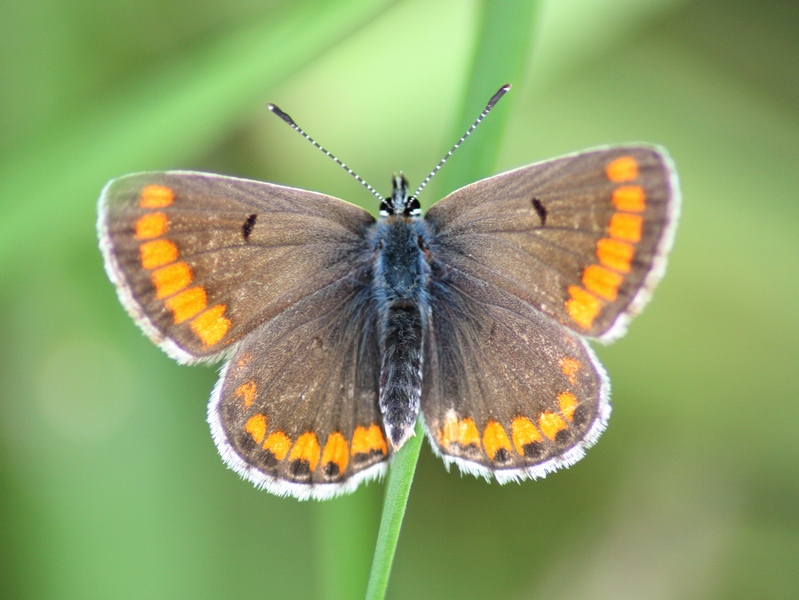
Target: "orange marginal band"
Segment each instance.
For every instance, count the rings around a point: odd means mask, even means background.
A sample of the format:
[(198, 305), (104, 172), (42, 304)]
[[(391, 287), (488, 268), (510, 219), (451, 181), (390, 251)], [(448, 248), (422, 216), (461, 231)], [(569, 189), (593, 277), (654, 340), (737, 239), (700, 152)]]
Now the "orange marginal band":
[(180, 292), (176, 295), (169, 298), (165, 301), (165, 305), (173, 312), (174, 320), (175, 325), (181, 323), (195, 316), (204, 310), (207, 305), (206, 292), (201, 286), (196, 286)]
[(301, 460), (307, 461), (310, 467), (310, 471), (314, 472), (319, 461), (320, 447), (317, 437), (313, 432), (306, 432), (299, 436), (292, 449), (288, 461)]
[(543, 441), (543, 437), (531, 420), (521, 416), (514, 419), (511, 426), (512, 432), (513, 443), (516, 450), (519, 455), (524, 456), (525, 454), (524, 447), (530, 444)]
[(149, 270), (164, 266), (177, 260), (178, 254), (178, 250), (173, 242), (166, 240), (154, 240), (141, 244), (140, 249), (140, 259), (143, 268)]
[(489, 421), (484, 429), (482, 441), (486, 453), (492, 461), (499, 451), (503, 449), (507, 452), (511, 452), (511, 446), (510, 441), (505, 430), (500, 423), (493, 421)]
[(164, 299), (186, 288), (192, 282), (192, 274), (188, 265), (184, 262), (176, 262), (154, 271), (151, 275), (151, 279), (156, 291), (156, 297), (159, 299)]
[(598, 239), (596, 254), (601, 264), (618, 272), (623, 273), (629, 273), (631, 269), (631, 262), (634, 252), (633, 246), (627, 242), (606, 238)]
[(579, 404), (575, 395), (570, 392), (567, 391), (559, 393), (557, 397), (561, 411), (566, 418), (571, 421), (574, 413), (578, 405)]
[(455, 414), (450, 414), (447, 418), (442, 428), (439, 433), (439, 440), (442, 446), (447, 447), (453, 443), (459, 443), (463, 448), (472, 444), (480, 448), (481, 444), (481, 438), (477, 427), (473, 419), (467, 418), (459, 421)]
[(558, 432), (567, 428), (567, 425), (561, 416), (555, 413), (546, 411), (539, 416), (538, 423), (540, 428), (544, 435), (551, 440), (554, 440)]
[(174, 200), (174, 191), (167, 187), (160, 185), (148, 185), (143, 188), (141, 192), (139, 206), (146, 209), (161, 208), (171, 205)]
[(255, 414), (246, 421), (244, 428), (246, 432), (250, 434), (255, 442), (260, 444), (265, 436), (267, 428), (267, 420), (264, 414)]
[(465, 418), (459, 422), (458, 433), (456, 440), (462, 447), (465, 447), (474, 444), (479, 448), (481, 443), (479, 432), (473, 419), (469, 418)]
[(201, 313), (191, 321), (191, 330), (198, 336), (205, 346), (209, 347), (214, 345), (223, 339), (229, 329), (231, 323), (229, 319), (223, 316), (226, 309), (226, 304), (218, 304)]
[(642, 216), (623, 213), (616, 213), (612, 215), (608, 231), (610, 237), (618, 240), (636, 243), (641, 240)]
[(254, 401), (257, 391), (257, 387), (255, 382), (250, 380), (238, 386), (234, 392), (234, 396), (242, 398), (245, 408), (249, 408)]
[(581, 367), (581, 363), (577, 360), (571, 357), (564, 357), (559, 362), (561, 371), (569, 380), (573, 385), (575, 382), (577, 373)]
[(619, 286), (623, 280), (623, 277), (617, 273), (599, 265), (590, 265), (583, 271), (582, 281), (585, 289), (604, 299), (611, 301), (615, 300), (617, 296)]
[(630, 156), (622, 156), (615, 159), (608, 164), (606, 168), (606, 174), (609, 180), (615, 182), (619, 182), (632, 181), (638, 177), (638, 165), (634, 158)]
[(387, 446), (380, 427), (376, 424), (372, 424), (367, 428), (361, 426), (357, 426), (353, 434), (351, 451), (352, 455), (361, 454), (369, 454), (374, 451), (380, 452), (383, 456), (387, 454)]
[(585, 329), (590, 329), (601, 308), (600, 300), (593, 295), (579, 287), (575, 286), (569, 286), (568, 290), (570, 298), (565, 305), (566, 310), (573, 321)]
[(288, 453), (291, 446), (291, 440), (286, 434), (281, 431), (277, 431), (269, 435), (263, 444), (263, 448), (273, 454), (278, 461), (282, 461)]
[(459, 423), (457, 418), (453, 415), (449, 415), (446, 419), (442, 427), (439, 431), (439, 440), (442, 446), (448, 446), (457, 440), (459, 435)]
[(349, 459), (349, 450), (347, 441), (343, 434), (339, 432), (334, 432), (329, 436), (324, 448), (322, 455), (322, 464), (324, 468), (331, 463), (337, 467), (337, 474), (343, 474), (347, 467)]
[(159, 237), (165, 233), (167, 229), (168, 221), (167, 216), (163, 213), (157, 212), (155, 213), (149, 213), (142, 216), (136, 221), (135, 228), (136, 232), (134, 236), (138, 239), (151, 239)]
[(645, 210), (645, 192), (641, 186), (622, 186), (613, 191), (612, 200), (616, 208), (621, 211), (632, 212), (641, 212)]

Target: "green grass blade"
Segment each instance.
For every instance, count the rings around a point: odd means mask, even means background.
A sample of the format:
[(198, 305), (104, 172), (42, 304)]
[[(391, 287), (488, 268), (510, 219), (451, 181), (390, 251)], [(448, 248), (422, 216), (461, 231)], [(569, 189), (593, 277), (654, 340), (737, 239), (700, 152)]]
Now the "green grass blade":
[[(461, 121), (467, 124), (477, 116), (493, 93), (504, 83), (521, 81), (527, 64), (533, 29), (533, 18), (536, 13), (537, 2), (525, 1), (493, 2), (488, 0), (482, 4), (482, 26), (476, 42), (475, 56), (464, 99)], [(416, 427), (416, 434), (395, 456), (390, 468), (383, 511), (366, 598), (370, 600), (382, 600), (386, 593), (392, 564), (411, 485), (423, 438), (421, 418)], [(478, 144), (472, 140), (464, 146), (469, 152), (460, 151), (453, 161), (462, 167), (451, 171), (445, 185), (459, 187), (491, 173), (498, 152), (501, 137), (508, 115), (506, 106), (486, 121), (494, 120), (488, 134), (482, 136)]]
[[(494, 92), (503, 84), (520, 85), (527, 69), (532, 47), (539, 2), (528, 0), (510, 0), (499, 2), (487, 0), (481, 3), (481, 16), (475, 53), (459, 116), (454, 123), (451, 140), (457, 140), (478, 115)], [(437, 177), (435, 183), (439, 198), (455, 189), (493, 174), (494, 167), (511, 107), (514, 101), (514, 90), (510, 91), (497, 105), (468, 141), (462, 145)]]
[(380, 600), (385, 597), (390, 573), (411, 486), (424, 436), (421, 419), (416, 423), (415, 434), (393, 458), (385, 491), (385, 498), (374, 558), (366, 595), (367, 600)]

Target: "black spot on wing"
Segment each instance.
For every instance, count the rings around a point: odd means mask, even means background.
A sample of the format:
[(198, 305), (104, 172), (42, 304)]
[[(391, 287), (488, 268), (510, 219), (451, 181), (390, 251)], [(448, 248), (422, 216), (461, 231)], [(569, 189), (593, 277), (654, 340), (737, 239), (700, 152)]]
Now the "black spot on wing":
[(534, 442), (523, 445), (524, 457), (532, 459), (537, 459), (543, 457), (545, 453), (545, 448), (542, 443), (538, 442)]
[(271, 451), (267, 450), (262, 462), (264, 466), (270, 469), (274, 469), (279, 463), (278, 459)]
[(547, 211), (543, 204), (539, 199), (534, 197), (531, 201), (533, 207), (536, 212), (541, 220), (541, 225), (544, 226), (546, 221), (547, 215)]
[(511, 456), (509, 452), (506, 448), (499, 448), (493, 458), (494, 463), (499, 464), (505, 464), (510, 460)]
[(245, 241), (248, 241), (256, 222), (257, 218), (257, 214), (250, 214), (242, 226), (242, 235)]
[(307, 460), (301, 459), (295, 459), (290, 464), (290, 473), (299, 481), (305, 481), (310, 480), (311, 472), (310, 464)]

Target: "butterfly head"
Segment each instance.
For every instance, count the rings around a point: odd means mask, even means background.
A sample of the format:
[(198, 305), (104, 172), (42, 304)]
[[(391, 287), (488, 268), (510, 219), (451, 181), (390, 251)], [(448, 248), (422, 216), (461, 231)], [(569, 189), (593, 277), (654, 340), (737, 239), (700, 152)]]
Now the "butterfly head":
[(410, 196), (408, 190), (408, 183), (401, 171), (399, 174), (394, 174), (392, 178), (392, 193), (390, 198), (382, 200), (380, 207), (380, 217), (388, 217), (394, 215), (408, 217), (421, 217), (421, 207), (415, 196)]

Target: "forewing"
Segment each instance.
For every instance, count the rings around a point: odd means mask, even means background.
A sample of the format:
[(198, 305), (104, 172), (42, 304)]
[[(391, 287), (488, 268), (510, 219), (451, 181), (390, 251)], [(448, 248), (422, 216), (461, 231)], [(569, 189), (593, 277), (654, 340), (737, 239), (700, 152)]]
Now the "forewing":
[(124, 305), (145, 333), (171, 356), (183, 362), (217, 359), (252, 330), (276, 316), (293, 304), (349, 275), (364, 247), (364, 232), (374, 219), (361, 208), (322, 194), (236, 178), (188, 172), (137, 173), (111, 181), (104, 189), (99, 202), (98, 230), (107, 271)]
[(225, 368), (209, 405), (209, 419), (214, 439), (223, 458), (230, 467), (258, 486), (280, 495), (320, 499), (351, 491), (362, 481), (383, 474), (389, 454), (378, 405), (379, 362), (373, 311), (369, 310), (369, 282), (353, 277), (338, 281), (315, 292), (290, 307), (247, 337), (231, 357)]
[(604, 371), (585, 341), (514, 296), (493, 285), (460, 271), (451, 270), (433, 282), (431, 289), (431, 321), (427, 340), (422, 410), (430, 442), (447, 463), (456, 463), (462, 471), (495, 478), (500, 482), (539, 477), (578, 460), (603, 431), (610, 413), (609, 385)]
[(450, 268), (461, 270), (510, 293), (581, 334), (608, 342), (623, 334), (629, 319), (640, 311), (665, 268), (666, 255), (671, 245), (679, 210), (679, 193), (674, 169), (664, 150), (646, 146), (621, 146), (582, 152), (510, 171), (461, 188), (434, 205), (426, 215), (436, 234), (435, 256)]

